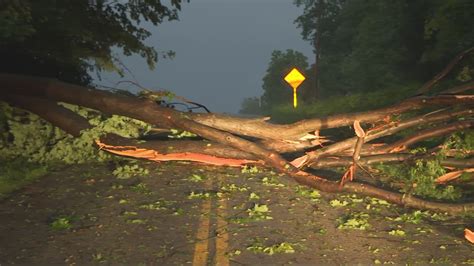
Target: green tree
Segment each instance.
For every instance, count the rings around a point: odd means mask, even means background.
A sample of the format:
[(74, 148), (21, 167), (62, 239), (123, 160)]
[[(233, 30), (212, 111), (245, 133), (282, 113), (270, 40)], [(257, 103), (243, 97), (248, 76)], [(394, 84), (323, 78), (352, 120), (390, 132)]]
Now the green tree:
[(312, 42), (314, 48), (315, 58), (314, 56), (315, 62), (308, 71), (308, 80), (310, 83), (305, 92), (305, 98), (310, 99), (316, 99), (321, 96), (320, 87), (320, 73), (321, 51), (321, 44), (322, 36), (335, 26), (333, 26), (335, 17), (338, 13), (344, 0), (334, 0), (330, 1), (322, 0), (295, 0), (295, 5), (300, 6), (305, 5), (304, 14), (298, 17), (295, 21), (302, 30), (302, 34), (304, 39)]
[[(263, 79), (263, 85), (262, 87), (264, 92), (261, 98), (262, 108), (267, 111), (270, 107), (270, 106), (285, 103), (292, 103), (292, 89), (284, 80), (284, 76), (294, 67), (298, 68), (300, 71), (304, 72), (308, 67), (307, 58), (300, 52), (289, 49), (284, 52), (276, 50), (272, 52), (271, 60), (267, 69), (266, 74)], [(302, 88), (297, 90), (304, 89)]]
[[(416, 63), (422, 51), (423, 43), (423, 20), (425, 9), (422, 1), (368, 1), (362, 14), (362, 19), (356, 24), (355, 33), (351, 41), (352, 46), (349, 55), (341, 60), (341, 66), (344, 70), (346, 84), (354, 84), (351, 89), (358, 91), (397, 87), (408, 80), (413, 80), (416, 76), (418, 71)], [(349, 27), (354, 22), (343, 21), (344, 27)], [(352, 6), (358, 1), (353, 1), (346, 8), (360, 8)]]
[[(314, 0), (296, 0), (295, 4), (304, 6), (303, 14), (295, 21), (302, 30), (303, 38), (315, 43), (316, 37), (320, 39), (319, 73), (322, 93), (327, 96), (335, 92), (340, 93), (371, 90), (382, 88), (394, 88), (413, 83), (422, 83), (431, 77), (457, 53), (473, 45), (474, 41), (473, 29), (470, 25), (474, 25), (474, 2), (467, 0), (432, 1), (428, 0), (403, 0), (399, 1), (381, 0), (346, 0), (336, 1)], [(318, 6), (323, 14), (319, 20), (314, 14)]]
[[(158, 0), (131, 0), (127, 1), (95, 0), (84, 1), (70, 0), (2, 0), (0, 4), (0, 66), (0, 72), (11, 72), (54, 77), (67, 81), (83, 84), (89, 83), (91, 78), (88, 72), (101, 70), (122, 72), (124, 68), (113, 51), (119, 49), (126, 55), (138, 54), (145, 58), (150, 68), (154, 67), (159, 55), (152, 47), (145, 44), (144, 40), (151, 34), (141, 26), (144, 22), (157, 25), (166, 19), (171, 20), (177, 19), (177, 13), (181, 6), (182, 0), (172, 0), (170, 6), (165, 6)], [(163, 56), (173, 55), (170, 53)]]
[[(429, 72), (437, 71), (444, 66), (445, 63), (450, 60), (458, 53), (470, 47), (474, 46), (474, 13), (474, 2), (469, 0), (437, 0), (435, 1), (430, 1), (430, 5), (424, 20), (424, 30), (425, 48), (421, 57), (420, 61), (423, 67), (428, 68)], [(465, 64), (472, 64), (472, 56), (470, 61)]]

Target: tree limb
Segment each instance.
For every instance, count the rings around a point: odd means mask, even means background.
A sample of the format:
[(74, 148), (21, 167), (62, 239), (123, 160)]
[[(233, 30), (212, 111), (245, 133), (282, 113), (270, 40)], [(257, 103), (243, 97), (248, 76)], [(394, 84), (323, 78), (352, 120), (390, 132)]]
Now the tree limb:
[(10, 103), (16, 106), (36, 114), (52, 124), (64, 130), (65, 132), (70, 134), (75, 137), (79, 136), (81, 130), (92, 128), (87, 120), (68, 109), (58, 105), (56, 102), (45, 99), (34, 97), (26, 97), (15, 94), (0, 94), (0, 99)]
[(383, 153), (404, 150), (409, 146), (420, 141), (439, 136), (442, 136), (457, 131), (474, 127), (474, 120), (469, 120), (465, 121), (460, 121), (446, 125), (435, 128), (431, 128), (424, 130), (393, 143), (388, 145), (383, 146), (375, 150), (374, 153)]
[(443, 78), (453, 69), (455, 65), (463, 59), (467, 55), (473, 51), (474, 51), (474, 47), (472, 47), (457, 55), (445, 68), (434, 77), (423, 85), (418, 91), (419, 95), (425, 93), (434, 86), (437, 82)]
[(474, 89), (474, 82), (470, 82), (470, 83), (465, 84), (455, 87), (443, 91), (439, 94), (459, 94), (464, 92), (470, 90)]
[[(374, 140), (381, 137), (386, 136), (417, 125), (433, 122), (443, 121), (444, 120), (454, 118), (460, 116), (472, 114), (474, 111), (474, 109), (465, 109), (467, 110), (453, 111), (449, 110), (420, 116), (401, 122), (390, 124), (379, 129), (375, 131), (368, 131), (364, 141), (368, 142)], [(345, 140), (340, 141), (334, 144), (330, 145), (318, 150), (309, 152), (307, 153), (308, 157), (307, 163), (311, 163), (316, 160), (320, 157), (338, 153), (349, 149), (353, 149), (356, 142), (357, 137), (353, 137)]]
[(5, 74), (0, 74), (0, 83), (6, 86), (19, 94), (36, 97), (51, 99), (57, 101), (67, 102), (98, 110), (108, 114), (117, 114), (145, 121), (168, 128), (177, 128), (192, 132), (202, 137), (252, 154), (269, 165), (283, 172), (294, 173), (299, 170), (291, 165), (277, 153), (263, 148), (250, 141), (241, 138), (231, 134), (199, 123), (189, 119), (188, 115), (169, 108), (162, 107), (146, 100), (118, 95), (109, 92), (90, 89), (50, 79), (38, 78), (19, 75)]
[(302, 120), (291, 124), (271, 124), (266, 122), (265, 118), (255, 119), (248, 119), (218, 114), (201, 114), (195, 113), (189, 114), (190, 118), (200, 123), (225, 131), (241, 135), (263, 139), (290, 140), (297, 140), (310, 132), (322, 129), (334, 128), (352, 125), (353, 121), (358, 120), (365, 123), (383, 120), (385, 117), (399, 114), (406, 111), (419, 109), (426, 106), (435, 106), (474, 105), (474, 95), (438, 95), (440, 96), (424, 97), (425, 96), (411, 98), (389, 107), (379, 109), (365, 112), (333, 115), (323, 118)]
[[(332, 192), (345, 192), (358, 193), (383, 199), (402, 206), (441, 211), (456, 214), (474, 212), (474, 203), (458, 204), (452, 204), (433, 202), (402, 194), (381, 189), (370, 185), (357, 182), (346, 183), (343, 187), (338, 183), (299, 170), (291, 165), (276, 152), (270, 151), (251, 141), (236, 136), (231, 133), (247, 136), (246, 134), (219, 129), (194, 120), (194, 116), (156, 105), (148, 101), (131, 97), (121, 96), (108, 92), (90, 89), (53, 80), (6, 74), (0, 74), (0, 83), (4, 93), (10, 97), (17, 95), (30, 97), (34, 100), (41, 99), (50, 105), (55, 101), (66, 102), (99, 110), (104, 113), (122, 115), (141, 120), (165, 128), (176, 128), (193, 132), (207, 139), (253, 155), (258, 159), (265, 161), (267, 165), (287, 174), (298, 182), (323, 191)], [(471, 106), (474, 102), (474, 96), (466, 95), (443, 95), (441, 96), (412, 98), (394, 106), (364, 113), (334, 116), (329, 119), (313, 120), (308, 124), (301, 122), (290, 125), (298, 127), (292, 130), (289, 125), (281, 125), (289, 129), (283, 133), (293, 132), (298, 134), (288, 135), (298, 139), (300, 133), (313, 132), (317, 123), (321, 127), (335, 127), (352, 124), (355, 119), (345, 120), (349, 118), (361, 118), (360, 121), (371, 122), (386, 116), (424, 106), (462, 104)], [(414, 125), (418, 122), (432, 122), (472, 113), (472, 109), (468, 110), (432, 113), (427, 115), (369, 132), (366, 137), (367, 141), (389, 134)], [(324, 152), (353, 148), (354, 138), (342, 142), (351, 141), (351, 144), (345, 147), (331, 145), (329, 149), (323, 148)], [(283, 132), (275, 131), (276, 127), (267, 123), (266, 130), (270, 128), (274, 130), (271, 134), (274, 138)], [(266, 137), (261, 133), (265, 130), (257, 132), (265, 139), (272, 139), (272, 137)], [(277, 139), (286, 139), (287, 135), (281, 136)], [(66, 112), (61, 112), (62, 115), (67, 116)], [(34, 111), (41, 112), (39, 108)], [(29, 104), (24, 102), (18, 104)]]
[[(359, 159), (359, 163), (366, 166), (375, 164), (380, 163), (393, 163), (408, 162), (415, 159), (415, 158), (420, 159), (422, 158), (428, 160), (436, 158), (432, 155), (425, 155), (421, 156), (409, 153), (391, 153), (389, 154), (384, 154), (372, 155), (364, 156)], [(329, 157), (323, 157), (308, 166), (314, 169), (328, 168), (337, 167), (350, 166), (353, 162), (352, 157), (348, 156), (333, 156)], [(440, 161), (441, 166), (459, 168), (470, 168), (474, 167), (474, 158), (462, 159), (447, 158)]]

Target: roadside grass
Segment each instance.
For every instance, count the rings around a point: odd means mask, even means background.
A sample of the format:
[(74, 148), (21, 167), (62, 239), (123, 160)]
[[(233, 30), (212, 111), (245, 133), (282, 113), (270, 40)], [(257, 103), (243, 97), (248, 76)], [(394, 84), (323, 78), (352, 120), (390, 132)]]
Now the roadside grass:
[(274, 122), (281, 123), (288, 123), (295, 122), (302, 119), (315, 118), (342, 113), (366, 111), (390, 105), (409, 97), (410, 95), (414, 93), (417, 86), (407, 86), (396, 89), (391, 89), (379, 90), (371, 92), (360, 92), (344, 96), (335, 96), (313, 103), (307, 104), (303, 103), (295, 109), (290, 101), (286, 104), (273, 106), (269, 112), (269, 114)]
[(32, 182), (42, 176), (48, 173), (48, 167), (44, 165), (32, 162), (28, 162), (26, 158), (18, 158), (14, 160), (0, 160), (0, 198), (4, 197), (9, 194)]

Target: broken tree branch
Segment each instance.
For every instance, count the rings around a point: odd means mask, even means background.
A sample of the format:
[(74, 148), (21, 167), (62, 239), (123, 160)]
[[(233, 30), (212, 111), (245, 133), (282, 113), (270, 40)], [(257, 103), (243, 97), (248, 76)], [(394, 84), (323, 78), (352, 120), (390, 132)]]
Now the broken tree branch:
[[(359, 164), (366, 166), (381, 163), (393, 163), (410, 162), (416, 159), (424, 159), (428, 160), (435, 159), (435, 156), (431, 155), (424, 155), (422, 156), (409, 153), (391, 153), (389, 154), (384, 154), (372, 155), (364, 156), (359, 159)], [(321, 158), (316, 162), (311, 164), (310, 167), (314, 169), (328, 168), (337, 167), (347, 166), (351, 165), (353, 161), (351, 156), (332, 156), (330, 157), (325, 157)], [(470, 168), (474, 167), (474, 158), (464, 159), (447, 158), (440, 161), (441, 165), (446, 167), (461, 168)]]
[[(86, 107), (98, 110), (108, 114), (117, 114), (126, 116), (169, 128), (177, 128), (192, 132), (204, 138), (253, 154), (258, 158), (267, 163), (271, 166), (283, 172), (295, 173), (299, 170), (291, 165), (277, 153), (263, 148), (250, 141), (241, 138), (227, 132), (216, 129), (189, 119), (187, 115), (169, 108), (159, 106), (147, 100), (117, 95), (110, 92), (88, 89), (83, 87), (62, 82), (55, 80), (8, 74), (0, 74), (0, 82), (4, 82), (9, 88), (14, 88), (15, 93), (23, 95), (43, 98), (80, 105)], [(8, 90), (4, 92), (8, 95)]]
[(388, 145), (383, 146), (377, 149), (373, 152), (374, 154), (378, 153), (382, 153), (398, 151), (404, 150), (413, 144), (430, 138), (446, 135), (451, 133), (457, 131), (474, 127), (474, 120), (469, 120), (465, 121), (460, 121), (446, 125), (440, 126), (436, 128), (431, 128), (424, 130), (393, 143)]
[[(426, 114), (428, 115), (422, 115), (405, 121), (387, 125), (375, 131), (368, 131), (364, 141), (368, 142), (384, 136), (390, 135), (405, 129), (418, 125), (429, 123), (437, 122), (461, 116), (469, 115), (473, 113), (474, 109), (465, 109), (467, 110), (451, 111), (452, 110)], [(338, 142), (318, 150), (309, 152), (307, 153), (308, 157), (307, 163), (310, 164), (322, 156), (327, 156), (331, 154), (336, 154), (343, 151), (354, 148), (354, 143), (356, 143), (356, 137), (352, 137)], [(362, 151), (363, 155), (364, 151)]]
[(0, 94), (0, 100), (3, 100), (23, 109), (27, 110), (38, 115), (47, 121), (75, 137), (79, 136), (81, 130), (92, 128), (87, 120), (70, 110), (56, 104), (56, 102), (45, 99), (33, 97), (26, 97), (15, 94)]
[[(386, 117), (415, 109), (437, 105), (465, 107), (465, 109), (454, 111), (450, 110), (433, 113), (384, 126), (380, 129), (369, 131), (365, 137), (366, 142), (371, 140), (394, 133), (421, 123), (434, 122), (453, 119), (461, 115), (472, 115), (472, 109), (466, 108), (474, 105), (474, 95), (443, 95), (428, 97), (417, 97), (406, 100), (390, 107), (362, 113), (337, 115), (324, 119), (313, 119), (301, 121), (290, 125), (276, 125), (268, 123), (265, 119), (254, 119), (230, 118), (224, 121), (222, 116), (211, 114), (192, 114), (180, 112), (157, 105), (149, 101), (127, 96), (114, 94), (109, 92), (90, 89), (54, 80), (7, 74), (0, 74), (0, 81), (2, 92), (9, 97), (16, 95), (29, 98), (33, 101), (39, 99), (50, 105), (60, 101), (78, 105), (98, 110), (106, 114), (117, 114), (141, 120), (166, 129), (175, 128), (192, 132), (219, 145), (229, 147), (246, 155), (250, 155), (265, 162), (269, 166), (291, 177), (298, 182), (323, 191), (332, 192), (351, 192), (380, 198), (403, 206), (442, 211), (458, 214), (474, 211), (474, 203), (460, 204), (448, 204), (419, 199), (415, 197), (385, 190), (370, 185), (357, 182), (348, 183), (343, 186), (336, 182), (302, 171), (290, 164), (277, 152), (264, 148), (261, 144), (273, 140), (277, 140), (306, 145), (300, 138), (318, 129), (339, 127), (350, 125), (356, 120), (363, 122), (375, 122)], [(309, 152), (313, 159), (338, 152), (353, 149), (357, 139), (351, 138), (316, 151)], [(120, 152), (119, 148), (143, 151), (136, 147), (109, 147), (99, 143), (103, 148)], [(238, 136), (245, 136), (260, 139), (261, 143), (251, 141)], [(18, 101), (17, 104), (27, 105), (32, 103)], [(232, 124), (228, 121), (241, 121), (239, 125)], [(35, 112), (41, 113), (41, 109), (29, 109)], [(64, 116), (69, 116), (64, 112), (57, 112)], [(181, 158), (181, 154), (172, 155)], [(255, 129), (254, 133), (249, 129)], [(170, 159), (165, 155), (164, 159)], [(64, 122), (62, 126), (66, 127)]]
[(458, 63), (470, 53), (474, 51), (474, 47), (472, 47), (460, 53), (440, 72), (434, 77), (423, 85), (418, 91), (419, 95), (425, 93), (430, 89), (438, 82), (448, 74), (454, 67), (457, 63)]
[(474, 105), (474, 95), (440, 95), (429, 97), (417, 97), (406, 100), (392, 106), (371, 111), (345, 114), (334, 115), (319, 119), (311, 119), (303, 120), (290, 124), (283, 125), (277, 124), (271, 124), (262, 119), (256, 119), (248, 120), (244, 118), (239, 118), (226, 115), (214, 114), (200, 114), (194, 113), (189, 115), (191, 119), (203, 124), (222, 130), (241, 135), (263, 139), (292, 140), (297, 140), (310, 132), (322, 129), (334, 128), (352, 125), (353, 121), (358, 120), (362, 123), (374, 122), (382, 120), (386, 117), (396, 115), (406, 111), (416, 110), (426, 106), (447, 106)]
[(441, 94), (459, 94), (467, 91), (470, 90), (474, 89), (474, 82), (470, 82), (470, 83), (465, 84), (455, 87), (442, 91)]

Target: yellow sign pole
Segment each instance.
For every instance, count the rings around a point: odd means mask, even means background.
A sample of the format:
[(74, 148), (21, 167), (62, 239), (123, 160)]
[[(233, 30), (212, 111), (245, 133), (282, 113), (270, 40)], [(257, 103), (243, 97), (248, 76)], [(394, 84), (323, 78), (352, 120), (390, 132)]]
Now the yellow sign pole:
[(295, 109), (297, 106), (297, 95), (296, 88), (293, 88), (293, 103)]
[(302, 75), (300, 71), (299, 71), (295, 68), (293, 68), (284, 78), (287, 83), (293, 88), (293, 104), (295, 109), (297, 106), (297, 89), (306, 78)]

